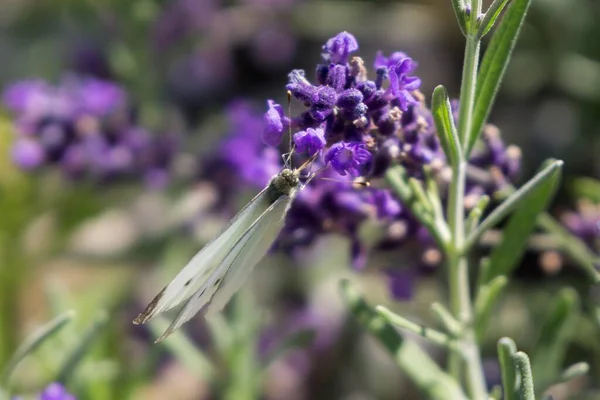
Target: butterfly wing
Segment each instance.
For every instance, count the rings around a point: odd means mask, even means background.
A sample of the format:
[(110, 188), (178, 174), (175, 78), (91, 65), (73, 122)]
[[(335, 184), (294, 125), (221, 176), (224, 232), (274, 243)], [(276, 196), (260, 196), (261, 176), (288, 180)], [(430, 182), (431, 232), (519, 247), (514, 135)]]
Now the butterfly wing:
[(240, 211), (223, 230), (223, 231), (200, 250), (177, 275), (150, 303), (142, 313), (134, 320), (134, 324), (144, 324), (158, 314), (168, 310), (188, 299), (200, 290), (221, 265), (223, 260), (240, 239), (263, 213), (271, 206), (266, 195), (266, 190), (263, 190)]
[(222, 309), (240, 288), (246, 280), (256, 264), (262, 259), (274, 242), (282, 228), (285, 216), (293, 198), (293, 194), (289, 196), (283, 195), (271, 205), (242, 236), (232, 248), (212, 274), (192, 297), (188, 301), (175, 318), (167, 330), (157, 341), (161, 341), (204, 308), (207, 316), (212, 315)]

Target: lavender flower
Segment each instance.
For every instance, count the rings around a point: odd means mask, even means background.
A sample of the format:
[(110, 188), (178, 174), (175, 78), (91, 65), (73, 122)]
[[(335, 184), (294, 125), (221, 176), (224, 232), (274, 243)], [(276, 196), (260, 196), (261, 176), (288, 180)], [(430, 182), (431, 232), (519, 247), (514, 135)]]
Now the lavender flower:
[(323, 47), (324, 54), (326, 59), (335, 64), (343, 64), (347, 62), (350, 54), (358, 50), (359, 46), (354, 36), (347, 32), (341, 32), (336, 36), (328, 40), (326, 44)]
[(70, 179), (88, 179), (105, 181), (110, 179), (139, 177), (145, 179), (151, 187), (163, 186), (168, 179), (168, 170), (178, 147), (178, 140), (172, 135), (154, 136), (142, 128), (136, 126), (136, 122), (132, 117), (132, 108), (125, 90), (113, 82), (92, 78), (83, 78), (75, 76), (67, 76), (56, 86), (42, 80), (28, 80), (14, 83), (5, 90), (3, 96), (4, 104), (13, 112), (16, 137), (12, 151), (13, 162), (22, 169), (29, 171), (47, 166), (59, 167)]
[(67, 390), (59, 383), (52, 383), (46, 387), (39, 395), (38, 400), (76, 400), (75, 396), (67, 392)]
[(309, 128), (305, 131), (301, 131), (293, 135), (293, 140), (295, 145), (298, 152), (302, 153), (307, 152), (311, 156), (315, 155), (323, 149), (326, 143), (324, 134), (324, 130), (320, 128), (315, 129)]
[(361, 174), (360, 168), (366, 164), (371, 160), (372, 156), (365, 148), (365, 145), (361, 143), (352, 143), (340, 142), (335, 144), (330, 148), (325, 156), (325, 162), (330, 164), (334, 170), (341, 175), (345, 175), (348, 173), (357, 176)]
[(403, 58), (394, 66), (388, 67), (388, 72), (390, 83), (390, 92), (399, 100), (401, 111), (407, 111), (409, 105), (418, 103), (417, 99), (410, 92), (417, 90), (421, 84), (420, 78), (413, 76), (408, 76), (416, 67), (411, 58)]
[[(370, 252), (402, 246), (416, 250), (419, 261), (401, 273), (392, 268), (385, 273), (392, 295), (399, 298), (408, 298), (412, 283), (422, 271), (429, 271), (441, 262), (441, 254), (433, 238), (403, 204), (387, 189), (354, 184), (354, 178), (361, 177), (376, 181), (393, 164), (402, 165), (409, 176), (423, 180), (426, 166), (438, 182), (443, 200), (452, 175), (437, 136), (431, 113), (418, 90), (421, 80), (412, 74), (417, 64), (404, 53), (396, 52), (388, 57), (378, 53), (374, 80), (370, 80), (362, 58), (349, 56), (359, 48), (353, 36), (344, 32), (329, 40), (324, 46), (323, 63), (318, 65), (314, 82), (301, 70), (293, 70), (288, 76), (287, 89), (305, 108), (286, 121), (281, 106), (269, 100), (267, 113), (262, 119), (246, 109), (222, 148), (223, 157), (243, 181), (261, 190), (269, 178), (282, 167), (277, 147), (263, 147), (260, 134), (272, 133), (274, 145), (279, 143), (285, 127), (292, 130), (297, 151), (292, 159), (294, 166), (306, 160), (306, 155), (315, 157), (311, 170), (323, 171), (299, 192), (288, 213), (285, 225), (275, 247), (294, 255), (297, 249), (311, 245), (324, 234), (335, 233), (349, 238), (352, 266), (357, 269), (364, 269)], [(486, 125), (482, 139), (473, 151), (466, 191), (467, 207), (475, 205), (480, 196), (493, 193), (516, 178), (520, 165), (518, 148), (504, 145), (497, 131)], [(377, 220), (386, 228), (381, 238), (366, 242), (361, 235), (361, 227), (369, 220)], [(452, 102), (453, 111), (457, 111), (457, 102)]]
[(269, 110), (265, 113), (264, 118), (266, 126), (263, 132), (262, 141), (269, 146), (278, 146), (285, 128), (289, 126), (290, 121), (284, 114), (283, 107), (272, 100), (267, 100)]
[[(382, 67), (387, 69), (396, 65), (401, 61), (409, 58), (407, 54), (403, 52), (398, 51), (394, 52), (387, 58), (382, 51), (378, 51), (375, 58), (374, 65), (376, 69), (382, 68)], [(413, 64), (416, 69), (417, 63), (413, 61)]]

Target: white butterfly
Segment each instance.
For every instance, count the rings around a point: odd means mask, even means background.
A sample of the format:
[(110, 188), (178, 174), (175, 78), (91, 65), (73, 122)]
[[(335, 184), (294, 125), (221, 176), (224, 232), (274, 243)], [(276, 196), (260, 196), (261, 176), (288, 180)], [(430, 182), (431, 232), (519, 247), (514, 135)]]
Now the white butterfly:
[(208, 316), (220, 311), (243, 284), (256, 264), (262, 259), (276, 239), (283, 226), (285, 217), (296, 195), (304, 186), (300, 181), (300, 172), (315, 161), (313, 157), (297, 169), (285, 168), (272, 178), (264, 189), (255, 197), (236, 215), (222, 232), (199, 251), (171, 282), (157, 295), (140, 315), (134, 320), (134, 324), (144, 324), (158, 314), (168, 310), (186, 301), (168, 328), (155, 342), (160, 342), (201, 310)]

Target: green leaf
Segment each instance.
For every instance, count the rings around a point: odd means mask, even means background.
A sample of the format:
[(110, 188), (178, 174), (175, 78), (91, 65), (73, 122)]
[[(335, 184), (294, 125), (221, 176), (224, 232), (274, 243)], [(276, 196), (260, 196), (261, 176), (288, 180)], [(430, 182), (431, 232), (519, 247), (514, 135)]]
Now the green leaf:
[(556, 161), (548, 160), (545, 167), (532, 178), (518, 190), (514, 192), (490, 213), (476, 228), (471, 231), (466, 240), (465, 251), (468, 251), (481, 237), (484, 233), (495, 226), (506, 217), (514, 210), (535, 195), (535, 190), (538, 190), (542, 185), (557, 184), (560, 177), (560, 173), (563, 163), (562, 161), (554, 160)]
[(313, 343), (315, 336), (315, 331), (312, 329), (302, 329), (290, 335), (271, 351), (267, 355), (263, 363), (264, 368), (266, 368), (272, 363), (278, 359), (287, 352), (291, 350), (305, 348), (309, 346)]
[(585, 362), (581, 362), (574, 364), (569, 367), (562, 372), (559, 378), (555, 383), (561, 383), (570, 381), (581, 376), (585, 375), (589, 372), (590, 368), (589, 364)]
[(537, 388), (543, 388), (555, 382), (559, 377), (568, 347), (573, 333), (572, 326), (579, 312), (579, 298), (577, 294), (573, 289), (565, 288), (559, 292), (559, 294), (551, 305), (545, 320), (539, 330), (539, 336), (532, 357), (532, 363), (538, 385)]
[[(211, 362), (196, 345), (191, 342), (183, 332), (179, 330), (170, 335), (168, 339), (161, 342), (182, 364), (192, 372), (196, 373), (208, 380), (211, 377), (215, 370)], [(152, 320), (149, 324), (149, 326), (155, 336), (159, 337), (168, 327), (171, 324), (161, 316)]]
[(447, 308), (440, 303), (436, 302), (431, 304), (431, 310), (434, 315), (438, 321), (443, 326), (447, 333), (453, 337), (458, 337), (461, 333), (462, 329), (461, 325), (454, 317)]
[(451, 1), (459, 27), (463, 35), (467, 36), (467, 22), (468, 16), (466, 15), (464, 3), (462, 0), (451, 0)]
[(446, 90), (441, 84), (434, 89), (432, 100), (432, 112), (439, 140), (447, 157), (450, 161), (451, 165), (456, 165), (462, 158), (462, 153), (458, 133), (453, 118), (449, 98)]
[(508, 64), (522, 25), (529, 7), (531, 0), (514, 0), (507, 10), (492, 38), (482, 60), (479, 72), (475, 94), (475, 103), (473, 114), (472, 128), (468, 135), (469, 140), (465, 154), (468, 157), (489, 115)]
[(513, 340), (507, 337), (504, 337), (499, 340), (497, 347), (498, 354), (503, 386), (505, 388), (504, 393), (504, 400), (517, 400), (517, 375), (516, 366), (514, 360), (514, 356), (517, 352), (515, 344)]
[(494, 25), (498, 17), (510, 0), (494, 0), (493, 2), (485, 13), (484, 17), (479, 27), (477, 35), (478, 39), (484, 37)]
[(400, 367), (413, 381), (428, 398), (435, 399), (465, 399), (466, 397), (456, 382), (448, 375), (424, 352), (413, 342), (406, 340), (382, 317), (368, 304), (364, 301), (362, 297), (351, 285), (349, 281), (342, 280), (340, 286), (342, 296), (352, 314), (363, 328), (373, 335), (393, 357), (395, 361)]
[(451, 346), (451, 339), (445, 334), (436, 330), (413, 322), (401, 316), (382, 306), (376, 306), (375, 311), (391, 324), (399, 328), (407, 330), (421, 336), (435, 344), (447, 347)]
[[(503, 231), (501, 242), (496, 246), (490, 257), (490, 265), (481, 281), (484, 284), (496, 277), (502, 275), (509, 276), (511, 272), (519, 262), (527, 246), (527, 239), (535, 227), (537, 216), (546, 209), (554, 195), (561, 175), (562, 161), (547, 161), (539, 174), (511, 196), (500, 206), (501, 210), (497, 214), (493, 213), (486, 219), (495, 218), (501, 219), (502, 213), (513, 208), (518, 204), (520, 205), (512, 214)], [(480, 226), (485, 226), (485, 220)]]
[(475, 328), (476, 336), (480, 341), (484, 336), (486, 327), (492, 314), (493, 307), (495, 305), (500, 294), (508, 282), (508, 279), (504, 276), (498, 276), (487, 283), (482, 285), (479, 289), (475, 303)]
[(519, 373), (520, 377), (520, 388), (519, 390), (522, 400), (535, 400), (535, 394), (534, 387), (533, 376), (530, 363), (529, 358), (525, 353), (521, 352), (517, 352), (513, 357)]
[(43, 342), (51, 337), (58, 332), (75, 317), (75, 312), (71, 310), (60, 315), (44, 325), (37, 330), (25, 340), (25, 341), (16, 351), (4, 369), (0, 379), (0, 387), (6, 387), (14, 370), (25, 357), (36, 350)]
[(108, 313), (104, 312), (100, 312), (96, 317), (92, 323), (80, 337), (79, 341), (70, 353), (65, 358), (59, 370), (56, 381), (66, 384), (70, 378), (74, 377), (74, 372), (77, 367), (83, 358), (88, 352), (91, 346), (93, 346), (99, 334), (103, 332), (104, 327), (108, 324), (109, 320)]

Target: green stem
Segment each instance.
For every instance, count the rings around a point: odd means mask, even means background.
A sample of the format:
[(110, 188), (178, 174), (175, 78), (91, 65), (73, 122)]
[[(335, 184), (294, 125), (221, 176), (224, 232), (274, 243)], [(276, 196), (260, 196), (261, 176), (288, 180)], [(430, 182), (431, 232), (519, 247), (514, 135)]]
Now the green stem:
[[(456, 355), (450, 353), (449, 368), (455, 378), (461, 379), (464, 366), (466, 384), (471, 398), (475, 400), (486, 400), (487, 396), (480, 355), (474, 331), (473, 308), (470, 295), (468, 262), (467, 255), (462, 252), (465, 240), (464, 211), (464, 198), (467, 160), (468, 155), (464, 154), (453, 166), (453, 178), (449, 189), (448, 220), (452, 234), (452, 244), (446, 258), (449, 270), (449, 293), (452, 313), (462, 326), (458, 339), (458, 346), (461, 352), (465, 363)], [(472, 0), (469, 26), (469, 32), (467, 36), (460, 97), (459, 120), (459, 135), (463, 148), (467, 147), (469, 133), (473, 122), (473, 113), (480, 43), (475, 36), (477, 29), (477, 18), (481, 11), (481, 0)]]

